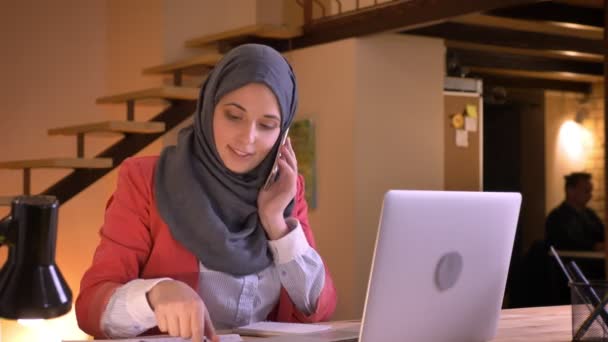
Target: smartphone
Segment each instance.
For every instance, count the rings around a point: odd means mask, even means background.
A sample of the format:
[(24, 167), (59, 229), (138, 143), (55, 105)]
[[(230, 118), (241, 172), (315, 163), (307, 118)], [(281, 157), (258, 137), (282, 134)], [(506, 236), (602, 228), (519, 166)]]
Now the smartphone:
[[(266, 180), (264, 185), (263, 188), (265, 190), (267, 189), (275, 182), (278, 175), (278, 163), (280, 155), (280, 152), (277, 152), (277, 154), (270, 173)], [(281, 141), (278, 149), (286, 143), (289, 131), (289, 127), (288, 127), (281, 138)]]

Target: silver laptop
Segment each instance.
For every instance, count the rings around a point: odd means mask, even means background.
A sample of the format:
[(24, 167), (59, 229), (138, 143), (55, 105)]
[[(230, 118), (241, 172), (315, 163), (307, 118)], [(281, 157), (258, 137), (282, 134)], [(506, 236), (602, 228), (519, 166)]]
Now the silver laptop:
[[(362, 342), (406, 341), (461, 342), (475, 342), (488, 341), (495, 336), (503, 298), (522, 197), (517, 193), (451, 192), (439, 191), (410, 191), (392, 190), (385, 194), (381, 215), (361, 327), (358, 340)], [(298, 342), (356, 341), (357, 332), (338, 330), (309, 336), (289, 337), (289, 341)]]
[(360, 341), (412, 341), (459, 342), (488, 341), (495, 336), (504, 293), (521, 202), (521, 195), (516, 193), (452, 192), (431, 191), (389, 191), (384, 198), (374, 256), (363, 317)]

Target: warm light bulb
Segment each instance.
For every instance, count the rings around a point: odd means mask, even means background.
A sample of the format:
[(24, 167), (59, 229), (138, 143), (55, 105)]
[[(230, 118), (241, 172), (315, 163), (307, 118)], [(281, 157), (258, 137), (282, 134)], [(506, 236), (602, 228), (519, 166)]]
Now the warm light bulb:
[(27, 332), (24, 337), (28, 342), (32, 341), (49, 342), (59, 342), (62, 340), (59, 335), (55, 332), (49, 327), (48, 322), (43, 319), (19, 319), (18, 323), (24, 327), (25, 327)]
[(573, 121), (566, 121), (561, 127), (559, 133), (559, 142), (562, 149), (571, 160), (581, 160), (585, 156), (585, 152), (591, 147), (592, 142), (591, 133), (581, 125)]
[(44, 326), (44, 320), (42, 319), (18, 319), (18, 322), (19, 324), (28, 328), (37, 328), (42, 326), (43, 324)]

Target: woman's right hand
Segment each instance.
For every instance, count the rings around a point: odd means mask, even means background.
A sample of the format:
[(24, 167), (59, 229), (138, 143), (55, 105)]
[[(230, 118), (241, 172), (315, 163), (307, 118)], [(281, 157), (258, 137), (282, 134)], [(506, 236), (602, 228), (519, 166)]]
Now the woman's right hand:
[(155, 314), (158, 326), (161, 332), (167, 333), (172, 336), (186, 339), (191, 338), (193, 342), (203, 342), (205, 336), (212, 341), (220, 341), (216, 334), (206, 307), (199, 295), (190, 287), (186, 284), (182, 282), (174, 280), (163, 280), (157, 284), (147, 292), (146, 296), (151, 307)]

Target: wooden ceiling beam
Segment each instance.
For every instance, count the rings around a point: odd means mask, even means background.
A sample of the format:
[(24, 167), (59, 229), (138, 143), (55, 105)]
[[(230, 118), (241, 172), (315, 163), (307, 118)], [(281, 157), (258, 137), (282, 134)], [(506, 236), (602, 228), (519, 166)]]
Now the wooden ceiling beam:
[(561, 50), (547, 50), (531, 49), (515, 48), (492, 45), (488, 45), (455, 41), (447, 40), (446, 39), (445, 44), (447, 48), (452, 48), (476, 51), (485, 51), (497, 53), (512, 54), (527, 56), (538, 56), (559, 59), (597, 62), (603, 62), (603, 55), (576, 52)]
[(603, 80), (603, 76), (598, 76), (565, 72), (557, 72), (535, 71), (513, 69), (499, 68), (473, 67), (469, 67), (471, 74), (481, 74), (503, 76), (527, 78), (531, 78), (553, 80), (558, 80), (576, 82), (582, 82), (593, 83), (600, 82)]
[(562, 3), (548, 1), (544, 2), (523, 5), (514, 7), (495, 10), (488, 12), (492, 15), (511, 18), (558, 22), (573, 23), (603, 28), (604, 26), (603, 12), (599, 9), (586, 7), (576, 6), (572, 4)]
[(516, 48), (543, 50), (560, 50), (603, 55), (603, 50), (602, 41), (593, 40), (573, 37), (566, 37), (552, 34), (522, 31), (514, 29), (487, 27), (480, 28), (476, 25), (449, 22), (438, 24), (433, 26), (404, 31), (401, 33), (443, 38), (449, 40)]
[(591, 84), (587, 82), (556, 80), (538, 78), (518, 77), (499, 75), (495, 75), (479, 73), (475, 73), (470, 75), (483, 80), (484, 90), (495, 86), (499, 86), (507, 88), (533, 89), (554, 90), (589, 94), (591, 90)]
[(433, 23), (442, 22), (463, 15), (529, 3), (531, 0), (473, 0), (465, 1), (443, 0), (402, 0), (386, 2), (384, 5), (376, 6), (369, 10), (362, 10), (357, 13), (332, 16), (330, 20), (315, 20), (304, 27), (302, 36), (294, 38), (291, 42), (291, 48), (295, 49), (359, 36), (384, 32), (397, 32), (405, 29), (431, 25)]
[(573, 5), (574, 6), (578, 6), (592, 8), (596, 8), (603, 9), (604, 7), (604, 0), (553, 0), (554, 2)]
[(580, 38), (594, 40), (602, 40), (603, 36), (603, 28), (599, 27), (576, 24), (565, 22), (539, 21), (508, 18), (482, 14), (473, 14), (451, 19), (450, 21), (453, 22), (477, 26), (481, 29), (489, 28), (515, 29), (522, 31), (546, 34), (569, 37)]
[(449, 48), (447, 56), (456, 63), (462, 66), (470, 66), (492, 68), (499, 68), (538, 71), (563, 72), (601, 76), (603, 73), (603, 63), (557, 59), (537, 56), (527, 56), (512, 54), (500, 53), (485, 51), (474, 51), (463, 49)]

